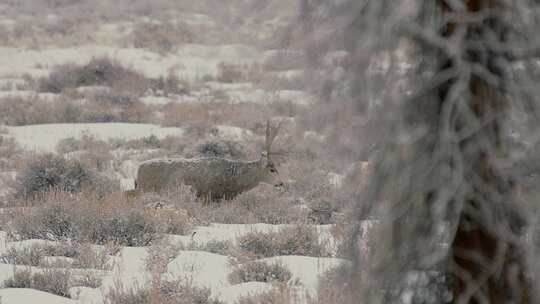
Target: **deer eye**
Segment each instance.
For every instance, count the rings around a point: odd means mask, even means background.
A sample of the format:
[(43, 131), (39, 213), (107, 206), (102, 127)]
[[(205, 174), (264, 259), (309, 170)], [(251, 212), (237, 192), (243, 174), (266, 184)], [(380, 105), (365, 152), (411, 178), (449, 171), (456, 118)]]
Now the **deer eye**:
[(270, 170), (271, 173), (276, 173), (277, 171), (275, 168), (271, 167)]

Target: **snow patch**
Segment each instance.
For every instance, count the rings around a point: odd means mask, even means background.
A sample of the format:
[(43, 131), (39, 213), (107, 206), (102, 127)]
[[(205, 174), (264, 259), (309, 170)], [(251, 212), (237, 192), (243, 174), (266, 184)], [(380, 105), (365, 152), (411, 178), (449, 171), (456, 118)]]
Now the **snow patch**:
[[(145, 287), (149, 283), (150, 277), (149, 273), (146, 270), (146, 260), (148, 255), (147, 248), (141, 247), (123, 247), (120, 252), (118, 258), (114, 264), (113, 271), (112, 273), (104, 277), (100, 288), (103, 295), (107, 295), (112, 289), (120, 289), (127, 292), (127, 291)], [(90, 295), (92, 298), (96, 294)]]
[(84, 134), (93, 135), (98, 139), (106, 141), (113, 138), (122, 138), (127, 140), (136, 139), (149, 136), (154, 135), (161, 139), (167, 136), (180, 136), (184, 133), (183, 129), (171, 127), (163, 128), (157, 125), (149, 124), (115, 123), (84, 123), (82, 124), (49, 124), (9, 127), (5, 127), (8, 131), (10, 136), (14, 137), (20, 146), (28, 150), (35, 150), (47, 152), (54, 152), (59, 141), (70, 137), (79, 138)]
[(7, 232), (1, 231), (0, 232), (0, 255), (4, 255), (7, 251), (7, 240), (8, 236)]
[(120, 178), (120, 188), (124, 191), (131, 190), (135, 189), (135, 179), (133, 178)]
[(326, 137), (325, 135), (318, 133), (314, 131), (305, 131), (304, 134), (304, 139), (309, 140), (311, 140), (322, 143), (325, 141)]
[(329, 184), (333, 186), (334, 188), (339, 189), (342, 185), (344, 177), (343, 175), (333, 172), (329, 172), (327, 175), (327, 179)]
[(174, 100), (168, 97), (158, 96), (146, 96), (140, 98), (141, 102), (151, 105), (165, 105), (169, 103)]
[(80, 286), (75, 287), (71, 287), (69, 290), (69, 294), (72, 299), (77, 300), (81, 303), (88, 304), (102, 304), (104, 303), (103, 299), (103, 295), (100, 289)]
[(303, 91), (297, 90), (282, 90), (276, 92), (276, 98), (280, 101), (290, 102), (293, 103), (301, 105), (307, 105), (311, 103), (313, 99), (313, 97), (307, 93)]
[(291, 279), (293, 281), (298, 280), (299, 282), (311, 296), (315, 296), (318, 288), (319, 277), (327, 271), (337, 267), (344, 263), (348, 262), (347, 260), (335, 258), (312, 257), (302, 256), (279, 256), (275, 257), (267, 258), (259, 260), (271, 264), (280, 263), (290, 270), (293, 275)]
[(30, 248), (36, 246), (50, 246), (59, 245), (62, 243), (58, 242), (40, 239), (28, 239), (26, 240), (11, 242), (7, 242), (6, 245), (8, 249), (12, 248), (17, 250), (21, 250)]
[(258, 62), (260, 57), (260, 52), (256, 47), (240, 44), (214, 46), (197, 44), (183, 44), (176, 53), (164, 56), (148, 50), (136, 48), (120, 48), (107, 46), (89, 45), (67, 48), (50, 48), (38, 50), (4, 47), (0, 47), (0, 76), (13, 77), (20, 77), (26, 73), (36, 77), (46, 76), (50, 72), (36, 67), (44, 66), (49, 67), (66, 63), (84, 64), (94, 57), (107, 56), (120, 61), (124, 65), (133, 67), (148, 77), (155, 78), (168, 75), (171, 70), (176, 71), (176, 75), (182, 79), (194, 80), (205, 75), (216, 76), (218, 71), (217, 66), (223, 62), (234, 64), (247, 64)]
[(270, 91), (266, 91), (262, 89), (253, 89), (251, 90), (235, 90), (225, 91), (231, 102), (239, 103), (243, 102), (264, 103), (276, 101), (281, 101), (295, 103), (293, 104), (306, 105), (312, 103), (313, 97), (309, 94), (303, 91), (297, 90), (286, 90)]
[(186, 14), (181, 14), (181, 17), (171, 20), (172, 22), (177, 23), (184, 23), (192, 27), (201, 27), (212, 28), (216, 27), (216, 24), (213, 19), (209, 16), (205, 14), (189, 13), (184, 13)]
[(178, 255), (167, 267), (166, 277), (177, 278), (183, 278), (196, 284), (194, 285), (211, 288), (213, 294), (218, 294), (221, 288), (230, 286), (228, 279), (228, 274), (232, 271), (229, 262), (229, 257), (202, 251), (185, 251), (181, 250)]
[(242, 91), (249, 90), (253, 89), (253, 83), (249, 82), (229, 83), (225, 83), (214, 81), (210, 81), (212, 82), (207, 82), (204, 84), (210, 88), (210, 89), (215, 90), (236, 91)]
[(10, 288), (6, 289), (0, 289), (0, 297), (3, 304), (18, 304), (29, 303), (52, 304), (74, 304), (79, 302), (74, 300), (63, 297), (40, 291), (32, 289), (20, 288)]
[[(0, 263), (0, 286), (2, 286), (5, 281), (13, 278), (14, 274), (14, 267), (13, 265), (5, 264)], [(2, 304), (4, 303), (2, 302), (1, 302)]]
[(217, 136), (221, 138), (226, 140), (237, 141), (241, 141), (248, 137), (252, 137), (253, 133), (249, 130), (233, 126), (219, 125), (215, 127), (217, 131)]
[(31, 99), (35, 99), (38, 101), (53, 101), (57, 99), (59, 95), (52, 93), (37, 93), (34, 91), (21, 91), (16, 90), (12, 91), (0, 91), (0, 98), (12, 98)]

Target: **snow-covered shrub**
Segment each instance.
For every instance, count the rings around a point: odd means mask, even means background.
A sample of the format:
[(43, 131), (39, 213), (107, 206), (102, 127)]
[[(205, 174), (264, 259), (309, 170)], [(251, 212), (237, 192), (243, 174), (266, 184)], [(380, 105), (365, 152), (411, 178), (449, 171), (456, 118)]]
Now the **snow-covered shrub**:
[(198, 246), (197, 250), (200, 250), (223, 255), (230, 255), (230, 254), (233, 250), (233, 244), (231, 241), (227, 240), (212, 240), (208, 242), (207, 242), (202, 246)]
[(269, 257), (277, 255), (278, 246), (277, 241), (274, 233), (252, 232), (240, 237), (238, 242), (240, 249), (248, 253), (255, 255), (255, 257)]
[(0, 262), (17, 265), (38, 266), (43, 264), (42, 257), (63, 257), (74, 258), (80, 256), (79, 250), (76, 245), (70, 244), (66, 242), (60, 244), (56, 243), (52, 244), (33, 244), (29, 246), (11, 247), (0, 257)]
[[(286, 284), (282, 283), (276, 285), (276, 287), (269, 291), (254, 295), (249, 295), (241, 296), (236, 303), (239, 304), (258, 304), (262, 303), (269, 304), (289, 304), (298, 303), (298, 296), (293, 288), (290, 287)], [(309, 303), (328, 303), (330, 302), (310, 301)]]
[(122, 205), (116, 202), (116, 208), (104, 207), (107, 203), (88, 200), (64, 203), (50, 203), (44, 202), (40, 207), (22, 210), (14, 215), (7, 227), (11, 236), (16, 239), (42, 239), (57, 240), (70, 239), (81, 243), (88, 242), (101, 245), (110, 244), (125, 246), (146, 246), (158, 238), (160, 232), (165, 232), (168, 227), (157, 218), (134, 206)]
[(245, 157), (245, 154), (240, 147), (239, 143), (231, 141), (221, 140), (213, 140), (202, 143), (197, 149), (200, 156), (205, 157), (220, 157), (232, 159), (240, 159)]
[(17, 178), (18, 182), (18, 186), (17, 197), (28, 199), (33, 199), (51, 190), (71, 192), (80, 192), (84, 186), (89, 186), (96, 182), (96, 175), (85, 167), (77, 160), (67, 160), (60, 156), (56, 156), (52, 154), (45, 154), (29, 164), (21, 173)]
[(109, 268), (109, 260), (110, 258), (105, 249), (95, 247), (88, 243), (84, 243), (77, 246), (77, 255), (75, 256), (75, 260), (72, 266), (76, 268), (99, 269), (103, 269), (105, 270)]
[(173, 234), (186, 235), (192, 227), (193, 221), (189, 216), (186, 210), (176, 208), (170, 204), (166, 206), (160, 207), (146, 208), (144, 215), (147, 218), (152, 220), (158, 224), (157, 231), (161, 233)]
[(78, 65), (70, 63), (59, 65), (53, 68), (49, 76), (39, 79), (38, 84), (39, 90), (43, 92), (61, 93), (66, 89), (87, 86), (108, 86), (112, 88), (117, 92), (122, 92), (143, 93), (148, 86), (148, 80), (140, 73), (132, 69), (126, 67), (116, 60), (106, 57), (98, 57), (93, 59), (85, 65)]
[(233, 199), (228, 201), (223, 201), (218, 204), (212, 204), (205, 206), (197, 206), (195, 211), (198, 218), (204, 222), (214, 222), (232, 224), (266, 223), (271, 224), (292, 224), (305, 222), (306, 215), (303, 211), (293, 204), (287, 194), (282, 192), (271, 185), (261, 185), (249, 191), (242, 193)]
[(150, 303), (150, 292), (145, 289), (134, 289), (132, 288), (128, 290), (123, 290), (121, 287), (116, 289), (111, 289), (107, 295), (105, 302), (107, 304), (143, 304)]
[(67, 270), (48, 268), (42, 269), (42, 271), (34, 273), (32, 276), (32, 288), (65, 297), (69, 297), (69, 292), (71, 272)]
[[(15, 154), (20, 153), (20, 148), (17, 144), (14, 138), (10, 137), (5, 137), (0, 134), (0, 154), (2, 158), (6, 158), (8, 159), (14, 156)], [(1, 163), (0, 161), (0, 165), (1, 167)]]
[(240, 249), (259, 258), (284, 255), (324, 256), (330, 255), (319, 240), (317, 230), (313, 227), (301, 225), (284, 228), (277, 232), (264, 233), (262, 232), (252, 232), (240, 237), (238, 241)]
[(38, 266), (40, 264), (41, 260), (44, 255), (44, 251), (42, 245), (33, 245), (28, 247), (24, 247), (20, 248), (12, 247), (0, 257), (0, 261), (3, 263), (18, 265)]
[(292, 275), (290, 271), (283, 265), (279, 263), (274, 263), (270, 264), (265, 262), (257, 261), (253, 261), (238, 265), (229, 276), (229, 280), (232, 284), (236, 284), (255, 281), (260, 282), (280, 282), (287, 283), (291, 279)]
[(20, 126), (21, 125), (50, 123), (57, 114), (53, 112), (55, 110), (55, 104), (50, 104), (43, 102), (36, 96), (27, 97), (17, 96), (7, 96), (0, 98), (0, 124)]
[(227, 83), (256, 81), (262, 78), (264, 72), (261, 67), (257, 64), (234, 64), (222, 62), (217, 65), (218, 73), (216, 79), (221, 82)]
[(72, 278), (71, 285), (74, 286), (81, 287), (98, 288), (102, 286), (103, 280), (103, 276), (101, 275), (97, 272), (89, 270), (78, 274)]
[(15, 268), (14, 271), (13, 277), (3, 282), (3, 284), (2, 284), (4, 288), (32, 288), (32, 274), (30, 268), (24, 267), (26, 268), (21, 269), (19, 268)]
[(134, 197), (128, 207), (141, 214), (149, 221), (156, 223), (156, 230), (158, 233), (177, 234), (184, 235), (188, 233), (196, 221), (182, 203), (198, 204), (195, 200), (195, 195), (192, 193), (190, 188), (181, 186), (177, 188), (172, 189), (171, 192), (161, 194), (151, 193), (145, 193)]
[(20, 269), (15, 267), (13, 278), (6, 280), (3, 284), (5, 288), (29, 288), (51, 293), (65, 297), (69, 297), (69, 284), (71, 275), (70, 271), (57, 269), (47, 268), (43, 269), (38, 272), (32, 273), (30, 269), (26, 268)]
[(318, 303), (352, 303), (351, 299), (349, 299), (350, 295), (346, 292), (348, 283), (345, 274), (349, 275), (351, 272), (350, 266), (347, 264), (343, 264), (335, 268), (330, 269), (321, 275), (319, 279), (318, 289), (317, 292)]
[(234, 256), (238, 253), (233, 243), (229, 240), (211, 240), (207, 242), (201, 243), (190, 242), (186, 245), (179, 247), (183, 250), (204, 251), (221, 255), (226, 256)]
[(62, 204), (50, 204), (45, 206), (28, 210), (24, 210), (14, 215), (12, 222), (9, 228), (9, 233), (17, 239), (45, 239), (56, 240), (65, 239), (72, 236), (72, 217), (64, 207)]
[(142, 211), (132, 210), (122, 210), (118, 212), (112, 212), (104, 214), (98, 210), (95, 210), (89, 214), (85, 214), (85, 217), (78, 223), (76, 234), (80, 239), (89, 241), (92, 243), (104, 245), (108, 243), (112, 243), (124, 246), (147, 246), (158, 237), (157, 233), (159, 224), (153, 219), (145, 216)]
[(93, 95), (92, 101), (102, 104), (106, 105), (126, 107), (131, 107), (140, 102), (138, 94), (129, 92), (102, 91), (104, 92), (99, 92)]
[(154, 95), (163, 95), (167, 96), (170, 94), (188, 94), (190, 89), (189, 88), (189, 84), (187, 81), (183, 81), (175, 74), (171, 71), (166, 77), (161, 76), (156, 79), (150, 79), (150, 88), (153, 92)]
[(140, 139), (143, 145), (143, 147), (155, 148), (159, 148), (161, 144), (160, 140), (156, 135), (152, 134), (152, 135), (147, 136)]
[(105, 297), (105, 304), (145, 304), (149, 303), (172, 304), (189, 304), (193, 303), (200, 304), (224, 304), (216, 299), (210, 298), (211, 292), (208, 288), (194, 286), (189, 282), (183, 280), (167, 281), (162, 279), (158, 279), (144, 287), (138, 288), (124, 288), (120, 282), (113, 288), (109, 292)]
[(246, 210), (250, 213), (252, 218), (257, 222), (272, 224), (287, 224), (303, 222), (305, 216), (300, 209), (293, 205), (287, 193), (283, 193), (278, 189), (264, 185), (260, 185), (260, 186), (240, 194), (233, 201), (238, 207)]
[(218, 64), (218, 74), (217, 79), (221, 82), (230, 83), (242, 81), (244, 72), (243, 71), (243, 67), (239, 65), (223, 63)]
[(328, 254), (319, 240), (319, 234), (316, 228), (304, 225), (297, 225), (295, 226), (287, 227), (276, 233), (276, 238), (279, 244), (278, 255), (295, 255), (318, 256), (327, 256)]

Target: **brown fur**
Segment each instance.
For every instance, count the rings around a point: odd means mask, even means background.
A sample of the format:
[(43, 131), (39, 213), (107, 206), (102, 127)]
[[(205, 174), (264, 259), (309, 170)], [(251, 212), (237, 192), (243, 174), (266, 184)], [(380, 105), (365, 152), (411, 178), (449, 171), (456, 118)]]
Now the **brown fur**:
[(266, 182), (279, 186), (283, 184), (280, 179), (275, 165), (270, 157), (270, 149), (279, 129), (281, 124), (274, 128), (269, 127), (271, 122), (267, 121), (265, 149), (259, 160), (251, 161), (239, 161), (216, 157), (198, 158), (193, 159), (177, 158), (155, 159), (144, 162), (139, 166), (137, 177), (137, 190), (144, 192), (155, 192), (182, 184), (191, 186), (198, 196), (206, 197), (215, 200), (224, 198), (229, 200), (242, 192), (252, 189), (262, 182)]

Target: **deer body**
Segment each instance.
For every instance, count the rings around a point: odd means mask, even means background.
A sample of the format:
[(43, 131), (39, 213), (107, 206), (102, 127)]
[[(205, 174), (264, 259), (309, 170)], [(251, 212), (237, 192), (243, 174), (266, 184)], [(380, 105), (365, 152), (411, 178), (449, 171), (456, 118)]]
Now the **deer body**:
[(144, 192), (155, 192), (182, 184), (191, 186), (198, 196), (208, 197), (212, 199), (230, 199), (242, 192), (252, 189), (262, 182), (266, 182), (278, 186), (283, 186), (276, 168), (270, 157), (270, 146), (276, 135), (279, 128), (270, 128), (267, 123), (266, 144), (266, 150), (262, 154), (259, 160), (249, 161), (232, 160), (218, 157), (195, 158), (191, 159), (181, 158), (170, 158), (154, 159), (143, 162), (139, 167), (137, 175), (137, 190)]
[(189, 185), (195, 190), (198, 196), (210, 196), (213, 198), (231, 198), (242, 192), (249, 190), (257, 186), (261, 182), (271, 182), (272, 180), (268, 167), (268, 161), (264, 155), (261, 159), (254, 161), (237, 161), (223, 158), (215, 157), (193, 159), (177, 158), (155, 159), (144, 162), (140, 165), (137, 176), (137, 188), (145, 192), (154, 192), (181, 184)]

